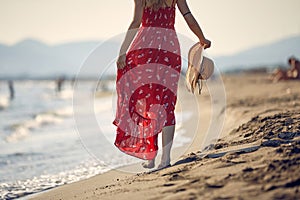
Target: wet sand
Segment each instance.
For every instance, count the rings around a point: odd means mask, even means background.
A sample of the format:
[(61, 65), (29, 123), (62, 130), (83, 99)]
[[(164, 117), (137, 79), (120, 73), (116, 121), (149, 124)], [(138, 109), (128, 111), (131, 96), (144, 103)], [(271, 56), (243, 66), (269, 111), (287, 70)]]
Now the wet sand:
[[(267, 80), (267, 75), (253, 74), (241, 74), (239, 75), (225, 75), (224, 80), (227, 98), (226, 118), (221, 137), (207, 152), (199, 152), (203, 137), (201, 133), (208, 129), (210, 110), (209, 105), (210, 99), (206, 89), (198, 99), (207, 107), (202, 112), (206, 114), (200, 117), (201, 126), (196, 130), (197, 134), (192, 144), (183, 156), (173, 161), (171, 167), (160, 171), (135, 174), (130, 174), (116, 170), (82, 181), (60, 187), (35, 196), (32, 199), (300, 199), (300, 173), (299, 169), (300, 163), (300, 82), (288, 81), (274, 84)], [(189, 104), (191, 96), (184, 94), (184, 102)], [(188, 129), (194, 122), (190, 121), (184, 125)]]

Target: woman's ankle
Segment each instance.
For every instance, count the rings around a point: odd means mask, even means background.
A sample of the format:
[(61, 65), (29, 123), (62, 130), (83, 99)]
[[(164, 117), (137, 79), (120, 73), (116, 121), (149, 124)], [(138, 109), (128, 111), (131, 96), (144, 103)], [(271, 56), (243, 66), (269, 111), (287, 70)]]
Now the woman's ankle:
[(154, 168), (155, 166), (155, 159), (151, 160), (149, 160), (143, 163), (142, 164), (143, 167), (146, 168)]
[(166, 154), (162, 153), (161, 160), (170, 160), (170, 156), (171, 158), (170, 153), (164, 153)]
[(166, 165), (170, 164), (170, 159), (171, 161), (170, 156), (162, 156), (161, 160), (161, 164)]

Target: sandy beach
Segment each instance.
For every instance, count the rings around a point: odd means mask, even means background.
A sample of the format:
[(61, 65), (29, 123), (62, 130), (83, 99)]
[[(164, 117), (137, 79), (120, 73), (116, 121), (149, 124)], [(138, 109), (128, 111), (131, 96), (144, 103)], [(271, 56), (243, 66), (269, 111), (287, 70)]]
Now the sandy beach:
[[(300, 82), (294, 81), (287, 81), (276, 83), (269, 82), (267, 74), (248, 74), (227, 75), (223, 77), (226, 94), (226, 114), (225, 123), (220, 137), (214, 146), (211, 146), (210, 150), (205, 152), (200, 151), (203, 140), (203, 133), (208, 129), (211, 112), (210, 97), (208, 91), (204, 88), (202, 95), (198, 95), (197, 99), (201, 104), (201, 113), (197, 130), (190, 130), (195, 122), (191, 120), (184, 125), (185, 130), (197, 133), (192, 144), (182, 152), (183, 156), (177, 158), (173, 154), (172, 167), (158, 171), (135, 174), (115, 170), (81, 181), (59, 187), (31, 197), (31, 199), (64, 199), (186, 199), (300, 199), (300, 110)], [(180, 102), (193, 107), (191, 101), (194, 96), (183, 92)]]

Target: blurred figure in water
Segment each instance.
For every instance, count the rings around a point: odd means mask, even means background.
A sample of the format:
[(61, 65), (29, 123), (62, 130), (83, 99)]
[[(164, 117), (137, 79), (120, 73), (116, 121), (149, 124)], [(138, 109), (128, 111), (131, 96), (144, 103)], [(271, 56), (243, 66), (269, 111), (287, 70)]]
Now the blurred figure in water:
[(13, 100), (15, 96), (15, 94), (13, 82), (14, 81), (10, 80), (9, 79), (8, 84), (10, 95), (10, 100)]
[(57, 93), (61, 92), (63, 84), (65, 80), (65, 77), (62, 76), (60, 77), (56, 80), (56, 92), (59, 92)]
[(299, 60), (294, 57), (290, 57), (288, 60), (288, 62), (291, 68), (287, 71), (287, 74), (288, 78), (292, 79), (296, 79), (300, 80), (300, 64)]

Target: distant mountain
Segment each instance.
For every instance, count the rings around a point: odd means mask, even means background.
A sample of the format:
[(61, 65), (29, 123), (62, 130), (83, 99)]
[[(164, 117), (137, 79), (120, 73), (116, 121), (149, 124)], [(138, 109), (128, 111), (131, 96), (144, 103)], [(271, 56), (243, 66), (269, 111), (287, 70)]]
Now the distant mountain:
[[(11, 77), (53, 77), (63, 75), (72, 76), (76, 75), (82, 64), (94, 48), (95, 49), (102, 42), (98, 41), (78, 42), (50, 46), (36, 40), (28, 39), (11, 46), (0, 45), (0, 78)], [(119, 45), (113, 42), (103, 45), (118, 49)], [(106, 48), (109, 51), (101, 49), (103, 54), (111, 55), (115, 53)], [(87, 76), (93, 75), (93, 71), (89, 74), (84, 74)], [(100, 67), (102, 63), (98, 63)]]
[[(104, 72), (110, 75), (115, 69), (115, 67), (108, 67), (109, 63), (113, 66), (121, 43), (112, 41), (105, 42), (97, 41), (75, 42), (51, 46), (35, 40), (28, 39), (11, 46), (0, 44), (0, 78), (15, 77), (15, 78), (46, 77), (55, 77), (61, 75), (73, 76), (76, 75), (83, 63), (85, 64), (81, 72), (81, 76), (98, 76)], [(294, 55), (299, 58), (300, 54), (300, 36), (295, 36), (273, 43), (260, 46), (229, 56), (223, 56), (215, 58), (215, 62), (221, 71), (226, 71), (238, 69), (248, 69), (254, 66), (260, 66), (281, 65), (286, 64), (288, 56)], [(88, 62), (84, 62), (89, 55)]]
[(287, 65), (287, 59), (291, 56), (295, 56), (299, 58), (300, 54), (300, 36), (296, 36), (288, 38), (272, 43), (263, 45), (243, 51), (234, 55), (218, 57), (214, 60), (217, 64), (221, 71), (227, 71), (239, 69), (247, 69), (255, 67), (264, 66), (268, 67), (279, 65)]

